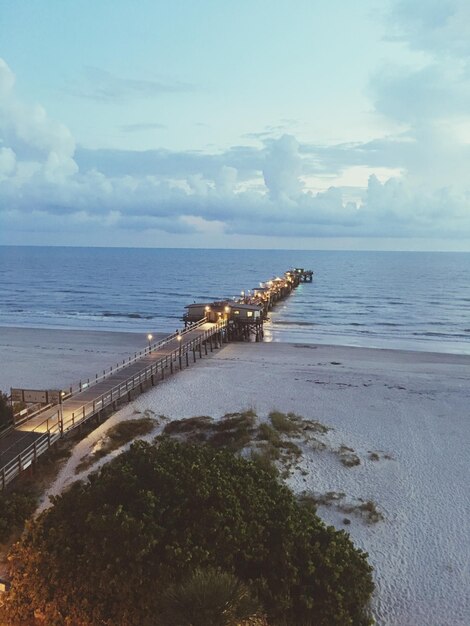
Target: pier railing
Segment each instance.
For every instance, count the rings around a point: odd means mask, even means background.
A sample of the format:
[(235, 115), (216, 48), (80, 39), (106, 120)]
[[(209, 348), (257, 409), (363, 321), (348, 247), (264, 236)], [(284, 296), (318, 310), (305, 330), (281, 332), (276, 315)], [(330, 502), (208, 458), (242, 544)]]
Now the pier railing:
[[(202, 357), (203, 345), (206, 355), (208, 350), (206, 341), (227, 327), (227, 320), (221, 320), (214, 323), (212, 327), (195, 337), (185, 342), (183, 338), (193, 331), (201, 327), (206, 321), (203, 319), (180, 333), (176, 332), (151, 347), (150, 352), (155, 351), (157, 345), (161, 347), (180, 336), (182, 337), (178, 347), (124, 381), (119, 383), (95, 399), (84, 404), (65, 416), (63, 405), (59, 406), (57, 412), (50, 416), (30, 431), (25, 431), (25, 439), (37, 435), (36, 439), (11, 460), (0, 468), (0, 488), (2, 489), (23, 471), (35, 463), (38, 457), (49, 449), (51, 445), (66, 434), (124, 397), (130, 398), (129, 393), (139, 387), (142, 391), (142, 386), (150, 380), (154, 385), (159, 375), (162, 381), (168, 369), (172, 374), (175, 369), (182, 369), (183, 359), (188, 366), (190, 353), (195, 363), (197, 352)], [(12, 448), (18, 446), (17, 440), (10, 448), (2, 451), (4, 455)], [(138, 358), (149, 354), (149, 349)], [(135, 358), (125, 365), (139, 360)]]
[(89, 378), (85, 381), (80, 381), (64, 389), (63, 398), (65, 400), (76, 394), (81, 392), (102, 381), (131, 364), (135, 362), (173, 340), (179, 335), (183, 336), (186, 333), (197, 328), (205, 323), (206, 319), (204, 318), (195, 323), (189, 328), (185, 329), (180, 332), (178, 331), (167, 336), (158, 341), (151, 344), (140, 351), (135, 352), (133, 356), (126, 359), (121, 363), (117, 363), (116, 366), (112, 366), (101, 374), (96, 374), (94, 378)]

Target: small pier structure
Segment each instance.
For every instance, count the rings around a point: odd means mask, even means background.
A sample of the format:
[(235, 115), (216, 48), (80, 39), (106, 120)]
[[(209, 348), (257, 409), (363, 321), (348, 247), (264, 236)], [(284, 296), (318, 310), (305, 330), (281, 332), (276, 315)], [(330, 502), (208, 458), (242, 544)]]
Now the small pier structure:
[(132, 357), (94, 377), (64, 390), (45, 391), (18, 389), (12, 390), (12, 395), (24, 402), (39, 403), (40, 407), (32, 413), (28, 410), (22, 412), (14, 425), (0, 433), (0, 490), (4, 489), (22, 472), (34, 467), (39, 457), (60, 439), (92, 419), (100, 422), (105, 416), (107, 411), (116, 411), (120, 403), (129, 401), (135, 396), (151, 386), (155, 386), (167, 376), (179, 371), (219, 348), (226, 342), (236, 340), (246, 341), (253, 339), (260, 342), (264, 337), (263, 324), (273, 306), (279, 301), (287, 297), (300, 283), (312, 281), (313, 271), (298, 268), (287, 271), (282, 277), (275, 277), (246, 292), (242, 291), (239, 298), (188, 305), (183, 319), (185, 327), (155, 343), (151, 344), (149, 335), (149, 346)]
[(250, 340), (253, 336), (256, 341), (261, 341), (264, 336), (263, 323), (268, 317), (269, 312), (277, 302), (286, 298), (300, 283), (313, 282), (313, 271), (299, 268), (289, 270), (281, 277), (275, 277), (248, 291), (241, 291), (241, 296), (235, 299), (211, 302), (194, 303), (186, 307), (187, 311), (183, 318), (186, 327), (200, 320), (202, 316), (212, 321), (223, 319), (227, 322), (227, 333), (230, 340)]

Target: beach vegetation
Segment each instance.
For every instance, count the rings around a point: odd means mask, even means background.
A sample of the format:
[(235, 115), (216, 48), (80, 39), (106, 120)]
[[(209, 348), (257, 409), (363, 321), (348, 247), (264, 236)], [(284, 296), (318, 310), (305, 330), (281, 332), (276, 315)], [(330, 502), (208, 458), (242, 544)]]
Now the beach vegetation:
[(338, 448), (337, 453), (339, 456), (341, 463), (346, 467), (352, 467), (360, 465), (361, 462), (359, 457), (353, 449), (343, 444)]
[(355, 514), (370, 524), (374, 524), (384, 520), (384, 516), (380, 511), (374, 501), (370, 500), (364, 500), (360, 498), (355, 499), (351, 502), (346, 499), (346, 494), (343, 492), (330, 491), (322, 494), (303, 493), (299, 497), (299, 502), (305, 505), (309, 505), (315, 508), (319, 506), (333, 507), (342, 512), (348, 514)]
[(12, 424), (13, 420), (13, 409), (6, 394), (0, 391), (0, 430), (6, 428)]
[(329, 432), (332, 428), (323, 424), (317, 420), (301, 418), (302, 422), (303, 431), (308, 432), (312, 432), (318, 434), (325, 434)]
[(38, 497), (36, 492), (28, 486), (24, 487), (19, 487), (14, 490), (0, 493), (0, 543), (6, 543), (12, 535), (23, 529), (25, 522), (33, 513), (37, 506)]
[(162, 433), (188, 442), (199, 443), (207, 443), (216, 448), (225, 448), (235, 452), (239, 452), (249, 445), (253, 437), (256, 414), (251, 410), (234, 413), (227, 413), (217, 421), (208, 416), (199, 416), (168, 422)]
[(91, 467), (99, 460), (107, 456), (113, 451), (118, 449), (127, 443), (138, 437), (148, 434), (155, 428), (156, 420), (148, 416), (140, 418), (134, 418), (120, 422), (109, 428), (106, 433), (105, 438), (101, 446), (92, 453), (83, 457), (75, 470), (76, 474), (80, 473)]
[[(52, 626), (62, 624), (141, 626), (160, 625), (156, 616), (190, 610), (190, 597), (202, 611), (213, 610), (214, 618), (206, 618), (205, 624), (242, 624), (245, 615), (254, 615), (246, 624), (265, 623), (257, 612), (265, 613), (269, 626), (312, 624), (319, 626), (364, 626), (370, 624), (368, 605), (374, 587), (366, 553), (354, 547), (346, 533), (325, 525), (311, 507), (300, 504), (291, 491), (267, 471), (262, 471), (257, 463), (212, 446), (182, 443), (166, 436), (154, 443), (134, 442), (129, 449), (82, 482), (77, 482), (53, 501), (53, 505), (29, 523), (23, 537), (11, 553), (12, 588), (4, 597), (0, 622), (15, 626), (22, 623), (34, 623), (34, 615)], [(222, 598), (229, 603), (232, 621), (223, 621), (220, 612)], [(187, 612), (164, 624), (199, 624), (204, 622), (186, 621)]]
[(271, 426), (267, 423), (264, 422), (259, 425), (256, 438), (262, 441), (266, 441), (273, 445), (277, 447), (281, 444), (281, 440), (280, 436), (277, 430), (276, 430)]
[(248, 586), (232, 574), (213, 567), (202, 569), (196, 569), (188, 578), (177, 584), (171, 585), (162, 595), (162, 604), (160, 616), (156, 619), (158, 626), (248, 626), (253, 620), (262, 618), (260, 604), (251, 594)]
[(264, 471), (273, 476), (276, 477), (279, 475), (279, 471), (276, 465), (273, 460), (272, 451), (271, 447), (260, 447), (256, 449), (251, 451), (250, 456), (250, 460), (262, 471)]
[(269, 413), (269, 418), (273, 427), (279, 432), (290, 435), (299, 433), (302, 429), (302, 425), (300, 420), (298, 416), (292, 413), (286, 414), (276, 410)]

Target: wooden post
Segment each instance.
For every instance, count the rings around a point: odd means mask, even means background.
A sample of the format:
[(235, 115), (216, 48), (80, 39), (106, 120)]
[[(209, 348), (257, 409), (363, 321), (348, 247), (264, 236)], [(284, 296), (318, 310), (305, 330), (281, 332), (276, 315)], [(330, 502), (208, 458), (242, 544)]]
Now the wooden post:
[(186, 356), (186, 366), (189, 366), (189, 353), (187, 349), (186, 350), (185, 354)]

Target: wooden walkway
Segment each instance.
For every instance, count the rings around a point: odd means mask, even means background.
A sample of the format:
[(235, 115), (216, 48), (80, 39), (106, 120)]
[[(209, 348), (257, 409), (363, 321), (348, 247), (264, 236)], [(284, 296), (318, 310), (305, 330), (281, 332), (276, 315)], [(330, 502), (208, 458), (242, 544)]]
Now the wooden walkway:
[(0, 490), (24, 470), (29, 467), (56, 441), (91, 418), (100, 415), (102, 411), (108, 407), (117, 408), (118, 401), (123, 399), (130, 400), (133, 391), (142, 392), (147, 384), (154, 385), (176, 370), (181, 369), (221, 345), (226, 339), (227, 322), (223, 320), (216, 323), (202, 321), (177, 334), (171, 335), (157, 344), (141, 356), (118, 368), (106, 377), (92, 383), (63, 401), (61, 405), (52, 407), (13, 429), (0, 439)]

